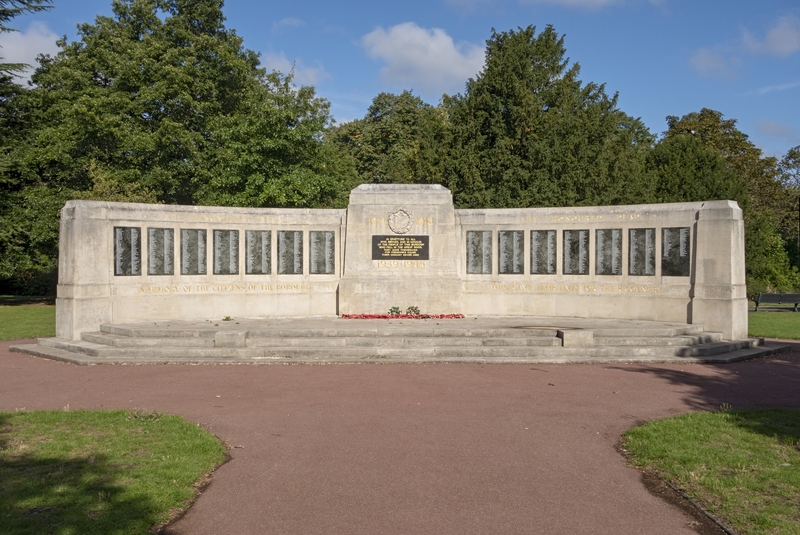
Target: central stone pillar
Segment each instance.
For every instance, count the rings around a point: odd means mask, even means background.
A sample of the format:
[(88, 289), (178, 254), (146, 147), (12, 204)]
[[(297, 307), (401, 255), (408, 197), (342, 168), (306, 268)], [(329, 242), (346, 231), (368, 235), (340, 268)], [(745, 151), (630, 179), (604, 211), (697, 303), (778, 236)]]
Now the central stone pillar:
[(340, 314), (355, 313), (386, 314), (391, 307), (398, 307), (404, 312), (409, 306), (417, 306), (422, 313), (461, 313), (461, 282), (459, 277), (461, 256), (451, 192), (439, 185), (365, 184), (351, 191), (347, 213), (344, 269), (339, 286), (339, 310)]

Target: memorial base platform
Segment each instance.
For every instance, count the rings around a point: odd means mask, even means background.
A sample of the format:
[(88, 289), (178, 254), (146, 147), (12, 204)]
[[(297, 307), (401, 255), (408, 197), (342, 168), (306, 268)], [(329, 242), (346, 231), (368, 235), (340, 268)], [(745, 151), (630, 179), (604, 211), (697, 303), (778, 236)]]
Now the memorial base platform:
[(163, 321), (121, 324), (102, 324), (99, 331), (83, 333), (78, 342), (46, 337), (33, 344), (13, 346), (13, 351), (76, 364), (227, 363), (500, 363), (723, 363), (758, 357), (785, 350), (788, 346), (765, 343), (763, 339), (723, 340), (720, 333), (704, 331), (702, 325), (643, 321), (571, 318), (469, 316), (462, 319), (357, 320), (333, 317), (279, 318), (234, 318), (229, 321)]

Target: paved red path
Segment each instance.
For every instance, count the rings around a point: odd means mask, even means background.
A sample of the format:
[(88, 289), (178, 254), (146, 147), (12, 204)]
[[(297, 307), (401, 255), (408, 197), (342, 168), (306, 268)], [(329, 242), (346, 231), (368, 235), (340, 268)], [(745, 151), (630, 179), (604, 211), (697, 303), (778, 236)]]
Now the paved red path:
[(690, 517), (648, 493), (637, 471), (628, 467), (614, 448), (621, 433), (635, 423), (694, 409), (714, 409), (726, 402), (736, 408), (759, 406), (800, 407), (800, 343), (794, 353), (729, 365), (472, 365), (468, 364), (350, 365), (169, 365), (80, 367), (7, 352), (10, 342), (0, 342), (0, 409), (131, 408), (176, 413), (207, 426), (232, 447), (232, 460), (217, 472), (210, 487), (170, 532), (178, 534), (531, 534), (691, 534)]

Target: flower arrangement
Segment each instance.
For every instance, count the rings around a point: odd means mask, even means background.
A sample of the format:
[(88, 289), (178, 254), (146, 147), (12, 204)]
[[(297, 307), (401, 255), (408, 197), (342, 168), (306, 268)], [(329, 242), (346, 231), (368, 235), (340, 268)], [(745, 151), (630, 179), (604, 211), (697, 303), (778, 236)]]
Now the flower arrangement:
[(464, 314), (424, 314), (420, 313), (419, 307), (411, 306), (407, 308), (405, 313), (402, 313), (400, 307), (392, 306), (387, 314), (342, 314), (341, 319), (460, 319), (464, 318)]

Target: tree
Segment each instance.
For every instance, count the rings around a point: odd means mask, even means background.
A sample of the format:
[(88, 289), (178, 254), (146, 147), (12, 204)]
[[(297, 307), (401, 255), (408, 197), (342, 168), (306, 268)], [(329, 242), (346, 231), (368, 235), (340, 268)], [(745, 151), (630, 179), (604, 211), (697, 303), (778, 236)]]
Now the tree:
[(609, 99), (603, 86), (592, 83), (584, 85), (578, 78), (580, 68), (565, 58), (564, 40), (550, 25), (537, 36), (534, 26), (493, 35), (487, 42), (485, 66), (477, 78), (467, 81), (465, 94), (450, 98), (449, 114), (453, 136), (448, 181), (458, 205), (499, 207), (598, 205), (640, 201), (649, 194), (649, 185), (645, 183), (644, 155), (654, 140), (640, 120), (629, 117), (617, 108), (617, 94)]
[(680, 118), (673, 116), (667, 116), (668, 129), (665, 133), (666, 138), (683, 135), (691, 135), (700, 141), (703, 146), (717, 152), (735, 172), (739, 174), (746, 182), (752, 210), (756, 213), (772, 218), (776, 224), (783, 218), (783, 213), (786, 209), (784, 196), (778, 174), (777, 161), (774, 157), (764, 157), (761, 150), (748, 140), (748, 136), (736, 128), (736, 119), (725, 119), (723, 114), (714, 110), (704, 108), (699, 112), (692, 112)]
[(647, 167), (651, 174), (653, 202), (692, 202), (712, 200), (736, 200), (740, 206), (746, 208), (748, 204), (747, 184), (741, 175), (729, 167), (723, 158), (714, 150), (704, 147), (698, 139), (691, 135), (682, 134), (664, 138), (647, 154)]
[(326, 137), (330, 142), (344, 149), (355, 159), (360, 182), (365, 183), (441, 183), (441, 163), (446, 157), (447, 137), (449, 132), (443, 108), (434, 108), (407, 90), (398, 95), (382, 92), (375, 97), (365, 117), (334, 128)]
[[(700, 112), (693, 112), (679, 118), (674, 116), (667, 116), (668, 129), (664, 134), (664, 143), (676, 138), (693, 138), (705, 148), (714, 152), (723, 160), (728, 168), (740, 177), (746, 188), (746, 201), (735, 197), (730, 197), (739, 201), (744, 211), (746, 247), (746, 261), (748, 293), (751, 297), (761, 291), (772, 290), (786, 290), (800, 286), (797, 270), (791, 267), (788, 251), (791, 242), (786, 239), (792, 232), (787, 226), (793, 218), (795, 202), (793, 195), (787, 190), (776, 158), (763, 156), (762, 151), (749, 141), (748, 136), (736, 128), (736, 119), (724, 119), (724, 114), (704, 107)], [(719, 194), (728, 193), (723, 190)]]
[[(20, 274), (26, 264), (39, 270), (55, 265), (59, 207), (69, 198), (152, 201), (189, 204), (204, 202), (242, 206), (326, 206), (342, 202), (354, 173), (351, 161), (322, 143), (323, 132), (330, 120), (327, 102), (315, 96), (313, 88), (295, 88), (289, 76), (260, 70), (257, 54), (242, 47), (242, 39), (225, 27), (221, 0), (112, 0), (113, 17), (98, 16), (93, 24), (79, 24), (77, 42), (60, 41), (57, 55), (41, 58), (32, 79), (34, 86), (16, 99), (32, 125), (10, 152), (0, 182), (7, 184), (5, 209), (0, 208), (0, 225), (9, 227), (0, 237), (0, 246), (50, 262), (27, 263), (19, 257), (0, 258), (0, 275)], [(46, 210), (35, 215), (48, 227), (39, 233), (31, 227), (33, 210)]]
[(313, 87), (305, 87), (295, 90), (291, 83), (292, 75), (284, 77), (275, 72), (263, 78), (261, 83), (250, 88), (251, 94), (240, 109), (233, 113), (217, 117), (213, 123), (211, 141), (214, 148), (204, 162), (209, 175), (194, 197), (201, 204), (241, 206), (337, 207), (344, 207), (350, 190), (357, 182), (353, 161), (335, 146), (321, 142), (321, 137), (331, 122), (328, 102), (315, 96)]
[(780, 179), (788, 195), (790, 209), (789, 207), (782, 225), (783, 235), (791, 265), (800, 270), (800, 145), (788, 150), (779, 164), (780, 174)]

